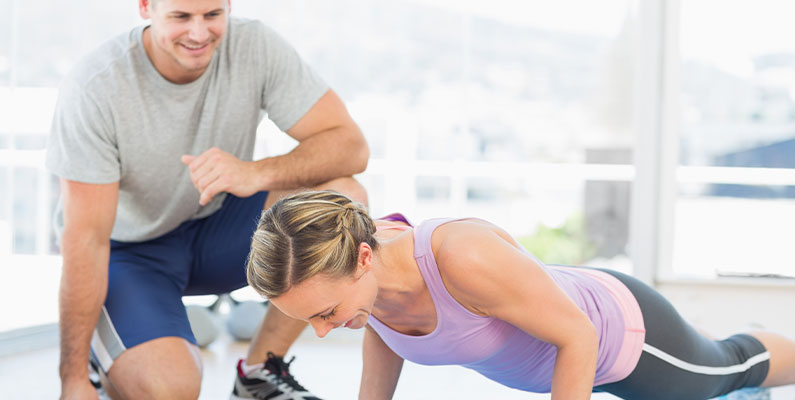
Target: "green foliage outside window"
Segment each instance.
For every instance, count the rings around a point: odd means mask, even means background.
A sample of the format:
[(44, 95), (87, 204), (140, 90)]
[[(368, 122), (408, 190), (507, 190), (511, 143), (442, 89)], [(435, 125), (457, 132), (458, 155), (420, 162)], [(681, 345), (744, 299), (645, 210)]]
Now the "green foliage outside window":
[(543, 262), (547, 264), (582, 265), (594, 256), (596, 252), (594, 246), (588, 241), (584, 217), (580, 212), (569, 217), (562, 226), (551, 228), (541, 224), (534, 234), (518, 238), (519, 243)]

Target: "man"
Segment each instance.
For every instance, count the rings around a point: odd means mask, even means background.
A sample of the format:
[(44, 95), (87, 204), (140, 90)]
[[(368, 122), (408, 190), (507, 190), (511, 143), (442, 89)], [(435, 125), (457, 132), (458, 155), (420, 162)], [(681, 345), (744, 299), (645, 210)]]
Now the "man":
[[(152, 23), (113, 39), (85, 58), (62, 84), (48, 148), (47, 167), (61, 178), (62, 198), (57, 216), (64, 264), (60, 294), (61, 360), (62, 399), (90, 399), (99, 396), (87, 377), (89, 356), (102, 373), (105, 388), (112, 397), (140, 399), (196, 399), (201, 386), (201, 361), (181, 299), (184, 294), (224, 293), (245, 285), (245, 260), (259, 213), (286, 194), (306, 187), (334, 189), (366, 202), (365, 190), (350, 176), (365, 169), (369, 153), (363, 136), (340, 100), (280, 37), (259, 22), (228, 17), (229, 0), (139, 0), (140, 15)], [(270, 308), (246, 359), (240, 361), (232, 398), (315, 399), (293, 379), (282, 358), (305, 325)], [(252, 161), (255, 130), (264, 113), (299, 143), (289, 154)]]

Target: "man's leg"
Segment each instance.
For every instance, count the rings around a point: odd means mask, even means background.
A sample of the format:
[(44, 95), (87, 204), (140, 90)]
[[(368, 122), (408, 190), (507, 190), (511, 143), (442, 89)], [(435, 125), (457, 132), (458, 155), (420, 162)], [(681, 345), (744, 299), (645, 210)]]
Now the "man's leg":
[(179, 227), (176, 231), (153, 240), (141, 243), (127, 243), (111, 242), (108, 293), (91, 341), (92, 356), (100, 370), (105, 391), (113, 398), (136, 399), (197, 399), (201, 387), (202, 365), (181, 298), (183, 289), (187, 281), (189, 260), (184, 257), (183, 229)]
[(143, 343), (125, 351), (115, 360), (108, 374), (111, 387), (106, 389), (111, 398), (131, 399), (197, 399), (200, 393), (202, 374), (202, 365), (198, 347), (180, 337), (163, 337)]
[[(308, 323), (290, 318), (274, 307), (269, 307), (266, 316), (253, 339), (247, 356), (246, 363), (252, 365), (264, 362), (267, 358), (267, 354), (270, 352), (279, 357), (284, 357), (291, 346)], [(367, 206), (368, 202), (366, 191), (360, 183), (351, 177), (346, 178), (339, 178), (314, 187), (312, 190), (333, 190), (345, 194), (354, 200)], [(303, 190), (294, 190), (290, 191), (271, 191), (265, 203), (265, 209), (269, 208), (276, 202), (282, 198)]]

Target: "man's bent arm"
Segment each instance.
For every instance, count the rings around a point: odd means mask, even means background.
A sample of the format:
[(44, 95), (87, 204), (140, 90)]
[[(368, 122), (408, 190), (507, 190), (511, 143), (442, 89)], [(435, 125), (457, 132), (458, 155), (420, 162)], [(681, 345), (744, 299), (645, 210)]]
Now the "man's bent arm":
[(62, 237), (61, 251), (63, 258), (63, 267), (59, 297), (59, 303), (61, 355), (59, 369), (64, 397), (68, 397), (70, 386), (80, 386), (88, 382), (87, 369), (91, 337), (107, 292), (109, 254), (110, 250), (110, 236), (115, 218), (118, 195), (118, 183), (104, 184), (88, 184), (61, 179), (64, 219), (64, 231)]
[(260, 186), (264, 189), (293, 189), (303, 187), (310, 187), (339, 177), (350, 176), (365, 171), (369, 157), (369, 149), (361, 131), (349, 114), (343, 102), (333, 90), (329, 90), (318, 101), (287, 133), (300, 142), (291, 152), (284, 155), (262, 159), (256, 162), (261, 177)]

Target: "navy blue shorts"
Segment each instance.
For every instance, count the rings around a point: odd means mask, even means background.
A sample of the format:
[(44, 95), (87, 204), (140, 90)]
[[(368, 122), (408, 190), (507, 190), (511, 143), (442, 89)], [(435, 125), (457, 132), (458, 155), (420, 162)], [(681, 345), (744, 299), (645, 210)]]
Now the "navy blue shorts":
[(220, 210), (203, 219), (187, 221), (163, 236), (143, 242), (129, 243), (111, 241), (108, 288), (107, 296), (91, 341), (92, 355), (107, 372), (113, 361), (126, 349), (157, 338), (172, 336), (180, 337), (196, 344), (182, 300), (183, 295), (218, 294), (229, 292), (247, 285), (245, 268), (252, 235), (265, 204), (268, 192), (264, 191), (247, 198), (241, 198), (228, 194)]

